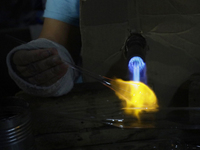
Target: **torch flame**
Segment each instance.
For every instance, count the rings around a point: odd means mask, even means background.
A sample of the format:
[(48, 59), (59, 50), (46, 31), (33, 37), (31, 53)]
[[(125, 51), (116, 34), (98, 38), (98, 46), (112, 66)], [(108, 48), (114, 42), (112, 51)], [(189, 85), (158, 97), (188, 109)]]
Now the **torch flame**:
[(128, 81), (124, 81), (120, 79), (115, 79), (111, 81), (111, 86), (112, 84), (113, 89), (115, 89), (115, 93), (119, 98), (120, 99), (125, 101), (124, 106), (125, 113), (129, 114), (134, 115), (140, 120), (140, 118), (139, 114), (143, 111), (145, 110), (147, 112), (157, 111), (158, 106), (157, 102), (157, 98), (154, 92), (148, 86), (141, 82)]

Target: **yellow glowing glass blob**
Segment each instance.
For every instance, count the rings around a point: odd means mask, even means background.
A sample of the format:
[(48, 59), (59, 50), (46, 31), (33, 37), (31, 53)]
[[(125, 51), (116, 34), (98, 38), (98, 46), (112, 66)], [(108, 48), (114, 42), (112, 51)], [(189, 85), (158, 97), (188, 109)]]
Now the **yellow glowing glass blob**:
[(120, 99), (125, 101), (123, 108), (127, 114), (131, 114), (134, 115), (140, 120), (139, 114), (143, 111), (145, 110), (147, 112), (157, 111), (158, 106), (157, 102), (157, 98), (154, 92), (148, 86), (141, 82), (128, 81), (124, 81), (121, 79), (115, 79), (111, 81), (112, 88), (113, 88), (116, 94), (119, 98)]

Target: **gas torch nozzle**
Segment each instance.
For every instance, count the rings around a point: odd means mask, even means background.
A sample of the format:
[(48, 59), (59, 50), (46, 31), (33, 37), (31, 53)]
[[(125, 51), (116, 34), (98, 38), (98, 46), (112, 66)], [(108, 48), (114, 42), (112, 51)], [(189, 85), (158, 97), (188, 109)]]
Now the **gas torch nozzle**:
[(130, 76), (130, 80), (132, 80), (136, 82), (142, 82), (146, 84), (147, 84), (146, 67), (145, 59), (146, 53), (146, 40), (141, 34), (137, 33), (131, 33), (129, 37), (127, 39), (125, 45), (125, 55), (127, 59), (128, 64), (128, 68)]

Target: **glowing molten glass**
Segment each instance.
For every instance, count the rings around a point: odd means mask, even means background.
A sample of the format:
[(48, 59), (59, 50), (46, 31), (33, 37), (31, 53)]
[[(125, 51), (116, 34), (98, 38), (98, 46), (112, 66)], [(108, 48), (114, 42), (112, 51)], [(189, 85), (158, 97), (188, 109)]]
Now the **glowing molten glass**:
[(119, 98), (120, 99), (125, 101), (124, 109), (127, 114), (131, 114), (136, 116), (139, 120), (140, 119), (139, 114), (143, 111), (145, 110), (146, 112), (150, 111), (157, 111), (158, 106), (157, 102), (157, 98), (154, 92), (148, 86), (141, 82), (128, 81), (124, 81), (120, 79), (116, 79), (111, 81), (112, 88), (113, 88), (116, 94)]

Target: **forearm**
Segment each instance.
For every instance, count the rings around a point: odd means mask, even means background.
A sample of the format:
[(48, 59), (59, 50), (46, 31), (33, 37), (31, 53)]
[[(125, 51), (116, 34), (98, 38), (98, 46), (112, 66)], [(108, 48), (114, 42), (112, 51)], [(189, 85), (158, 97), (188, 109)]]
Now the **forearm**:
[(45, 18), (43, 28), (39, 38), (45, 38), (60, 44), (64, 46), (69, 52), (75, 62), (77, 62), (79, 58), (81, 47), (81, 38), (80, 31), (79, 27), (74, 26), (61, 21), (55, 20), (56, 19)]

